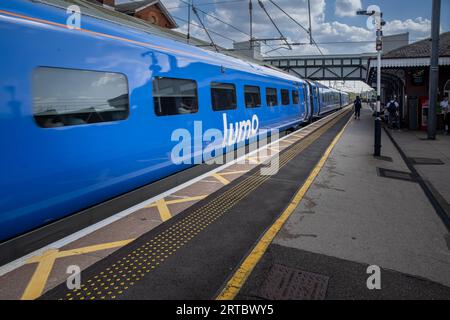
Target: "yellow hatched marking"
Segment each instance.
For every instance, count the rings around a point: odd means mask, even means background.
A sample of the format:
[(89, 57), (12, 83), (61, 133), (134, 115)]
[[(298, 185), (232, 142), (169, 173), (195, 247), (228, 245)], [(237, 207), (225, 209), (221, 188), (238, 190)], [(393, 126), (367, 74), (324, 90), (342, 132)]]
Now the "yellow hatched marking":
[(204, 199), (208, 195), (202, 195), (200, 196), (188, 197), (180, 199), (169, 200), (165, 200), (165, 198), (156, 201), (145, 207), (146, 208), (157, 207), (158, 210), (161, 218), (163, 222), (169, 220), (172, 216), (172, 215), (168, 206), (168, 205), (188, 202), (192, 202)]
[(246, 160), (251, 164), (260, 164), (260, 162), (259, 157), (247, 157)]
[(246, 159), (249, 163), (254, 164), (261, 164), (261, 162), (269, 158), (271, 158), (271, 155), (257, 155), (259, 156), (255, 156), (247, 157)]
[(56, 259), (59, 258), (77, 255), (124, 246), (135, 239), (129, 239), (127, 240), (118, 241), (96, 245), (88, 246), (80, 248), (62, 251), (55, 249), (51, 249), (46, 251), (41, 255), (33, 257), (27, 260), (26, 264), (37, 263), (38, 264), (20, 300), (32, 300), (41, 296)]
[[(234, 187), (221, 194), (212, 201), (197, 209), (191, 214), (148, 241), (140, 247), (121, 258), (103, 271), (87, 280), (80, 292), (73, 291), (68, 293), (63, 299), (79, 299), (83, 297), (90, 300), (107, 298), (111, 291), (111, 297), (116, 298), (145, 276), (145, 274), (159, 267), (165, 260), (225, 213), (269, 178), (255, 173)], [(280, 162), (280, 167), (283, 166), (323, 134), (336, 120), (334, 120), (306, 139), (304, 143), (288, 151)], [(173, 200), (179, 201), (184, 199)], [(111, 275), (112, 279), (108, 279)]]
[(283, 142), (287, 142), (291, 144), (295, 143), (299, 140), (295, 139), (287, 139), (283, 140)]
[(36, 268), (34, 273), (23, 294), (20, 300), (34, 300), (42, 294), (55, 261), (57, 257), (58, 251), (57, 249), (53, 249), (47, 251), (40, 257), (41, 259)]
[(280, 148), (276, 147), (277, 148), (273, 147), (268, 147), (267, 149), (275, 152), (276, 153), (280, 152)]
[(222, 176), (227, 175), (242, 174), (246, 173), (250, 170), (241, 170), (243, 171), (238, 171), (224, 172), (220, 172), (221, 177)]
[(231, 182), (230, 181), (223, 177), (221, 174), (217, 173), (213, 173), (211, 176), (215, 178), (222, 183), (222, 184), (227, 185)]
[(288, 219), (297, 207), (323, 167), (331, 152), (341, 137), (352, 118), (347, 123), (334, 139), (327, 149), (322, 157), (314, 168), (305, 182), (295, 195), (287, 207), (276, 221), (266, 232), (261, 239), (239, 267), (238, 269), (227, 283), (221, 293), (215, 298), (218, 300), (229, 300), (234, 299), (246, 281), (256, 265), (260, 260), (275, 237)]
[(156, 201), (156, 205), (160, 215), (161, 219), (163, 222), (166, 221), (172, 217), (172, 216), (165, 200), (163, 199), (161, 199)]
[(167, 204), (174, 204), (187, 202), (191, 202), (201, 200), (207, 197), (209, 195), (202, 195), (198, 196), (188, 197), (184, 198), (171, 200), (166, 201)]

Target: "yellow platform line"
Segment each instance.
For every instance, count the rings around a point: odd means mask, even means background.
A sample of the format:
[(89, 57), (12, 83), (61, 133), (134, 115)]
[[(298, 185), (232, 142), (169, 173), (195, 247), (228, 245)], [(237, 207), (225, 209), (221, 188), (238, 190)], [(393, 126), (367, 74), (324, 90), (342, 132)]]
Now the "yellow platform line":
[(352, 119), (351, 117), (346, 124), (334, 139), (325, 152), (305, 182), (295, 195), (287, 207), (276, 221), (265, 233), (261, 239), (239, 267), (227, 283), (222, 291), (216, 298), (218, 300), (229, 300), (234, 299), (246, 281), (256, 265), (260, 260), (266, 251), (268, 247), (288, 219), (297, 207), (323, 167), (326, 161), (348, 125)]
[(33, 257), (27, 260), (27, 264), (38, 263), (38, 264), (20, 300), (33, 300), (42, 295), (49, 276), (53, 268), (56, 259), (64, 257), (84, 254), (123, 246), (134, 240), (135, 239), (127, 239), (129, 240), (124, 240), (89, 246), (75, 249), (60, 251), (57, 249), (51, 249), (46, 251), (41, 255)]

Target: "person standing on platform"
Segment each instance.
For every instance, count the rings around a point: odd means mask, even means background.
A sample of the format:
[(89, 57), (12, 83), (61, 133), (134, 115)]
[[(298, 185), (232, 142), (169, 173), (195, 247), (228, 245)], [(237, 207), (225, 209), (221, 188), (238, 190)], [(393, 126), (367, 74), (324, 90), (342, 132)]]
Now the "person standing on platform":
[(440, 104), (442, 112), (444, 115), (445, 133), (446, 134), (448, 135), (450, 132), (449, 133), (450, 127), (450, 112), (449, 108), (448, 97), (445, 97)]
[(390, 101), (387, 106), (387, 109), (389, 113), (389, 128), (393, 129), (394, 128), (398, 128), (397, 120), (398, 116), (399, 105), (397, 102), (395, 97), (392, 97)]
[(362, 106), (362, 104), (361, 100), (359, 96), (357, 96), (355, 101), (354, 102), (354, 107), (355, 119), (360, 119), (360, 115)]

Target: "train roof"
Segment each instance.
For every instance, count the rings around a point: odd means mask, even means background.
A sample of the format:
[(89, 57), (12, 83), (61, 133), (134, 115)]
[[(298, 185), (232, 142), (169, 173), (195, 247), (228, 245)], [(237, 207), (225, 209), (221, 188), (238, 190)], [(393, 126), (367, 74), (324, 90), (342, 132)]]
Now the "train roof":
[[(203, 49), (192, 45), (180, 42), (178, 37), (174, 31), (162, 31), (155, 26), (136, 18), (81, 0), (26, 0), (35, 6), (36, 2), (46, 5), (53, 6), (64, 10), (64, 16), (69, 5), (78, 5), (81, 9), (83, 15), (93, 18), (88, 24), (90, 28), (94, 27), (97, 30), (90, 30), (108, 35), (119, 36), (131, 41), (135, 44), (152, 48), (157, 51), (175, 54), (189, 57), (203, 61), (207, 63), (232, 69), (238, 70), (263, 76), (274, 77), (282, 80), (296, 82), (304, 82), (304, 80), (280, 70), (221, 53)], [(116, 25), (120, 25), (123, 28), (118, 29)]]

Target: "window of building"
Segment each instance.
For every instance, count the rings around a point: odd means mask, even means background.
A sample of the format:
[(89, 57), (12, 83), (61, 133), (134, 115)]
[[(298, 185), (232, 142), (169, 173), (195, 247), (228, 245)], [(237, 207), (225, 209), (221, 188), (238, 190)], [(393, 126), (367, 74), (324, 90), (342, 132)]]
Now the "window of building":
[(298, 104), (299, 102), (299, 92), (297, 90), (293, 90), (292, 93), (292, 100), (294, 105)]
[(260, 107), (261, 105), (261, 99), (260, 88), (257, 86), (248, 86), (247, 84), (244, 88), (245, 100), (245, 104), (247, 108), (253, 108)]
[(266, 88), (266, 100), (267, 106), (271, 107), (279, 105), (278, 104), (277, 89), (275, 88)]
[(448, 80), (447, 81), (444, 86), (444, 96), (446, 97), (450, 97), (450, 79)]
[(153, 81), (153, 96), (155, 112), (158, 116), (165, 116), (196, 113), (198, 110), (198, 106), (197, 85), (195, 81), (187, 79), (181, 79), (160, 77), (156, 77)]
[(289, 90), (285, 89), (281, 89), (281, 99), (282, 105), (289, 105), (290, 103), (290, 101)]
[(32, 78), (33, 110), (33, 115), (36, 122), (40, 127), (47, 128), (69, 126), (123, 120), (127, 118), (129, 113), (129, 103), (127, 78), (123, 74), (47, 67), (39, 67), (33, 71)]
[(226, 83), (222, 83), (213, 82), (211, 85), (211, 91), (212, 107), (214, 111), (231, 110), (237, 108), (236, 89), (234, 84)]

